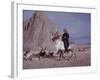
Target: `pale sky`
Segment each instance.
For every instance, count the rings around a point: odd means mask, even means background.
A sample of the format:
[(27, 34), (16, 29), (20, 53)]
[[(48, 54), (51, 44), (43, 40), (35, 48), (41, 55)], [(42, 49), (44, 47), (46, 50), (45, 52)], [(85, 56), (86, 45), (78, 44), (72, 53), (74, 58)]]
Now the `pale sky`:
[[(56, 24), (60, 31), (63, 31), (64, 28), (67, 28), (70, 35), (70, 37), (76, 38), (83, 37), (87, 38), (88, 42), (90, 41), (91, 31), (91, 14), (89, 13), (78, 13), (64, 12), (54, 12), (48, 11), (50, 12), (45, 12), (49, 19)], [(23, 20), (27, 20), (32, 16), (35, 11), (24, 10), (23, 13)]]

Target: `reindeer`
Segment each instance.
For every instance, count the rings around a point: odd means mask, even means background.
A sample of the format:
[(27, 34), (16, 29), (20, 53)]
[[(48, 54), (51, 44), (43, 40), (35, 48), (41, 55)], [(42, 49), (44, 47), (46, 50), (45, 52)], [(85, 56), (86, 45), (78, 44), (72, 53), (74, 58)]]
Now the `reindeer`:
[[(71, 48), (74, 46), (70, 45), (69, 46), (69, 47), (67, 51), (65, 51), (64, 44), (61, 38), (62, 38), (60, 34), (59, 36), (57, 31), (56, 33), (52, 33), (51, 35), (52, 37), (51, 38), (54, 43), (55, 41), (55, 45), (56, 51), (53, 53), (58, 54), (59, 54), (59, 60), (61, 60), (61, 58), (62, 58), (66, 59), (66, 58), (65, 58), (64, 53), (67, 53), (67, 55), (70, 51), (72, 53), (69, 57), (68, 59), (67, 57), (67, 61), (68, 60), (72, 58), (73, 54), (73, 50)], [(76, 58), (76, 53), (75, 56)]]

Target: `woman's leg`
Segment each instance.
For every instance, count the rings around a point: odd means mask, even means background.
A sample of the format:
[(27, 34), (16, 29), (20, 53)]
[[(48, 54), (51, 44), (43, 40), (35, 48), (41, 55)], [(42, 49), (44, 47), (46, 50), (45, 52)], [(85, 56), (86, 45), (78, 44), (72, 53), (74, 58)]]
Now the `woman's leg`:
[(67, 51), (69, 46), (69, 43), (66, 41), (64, 41), (64, 45), (65, 51)]

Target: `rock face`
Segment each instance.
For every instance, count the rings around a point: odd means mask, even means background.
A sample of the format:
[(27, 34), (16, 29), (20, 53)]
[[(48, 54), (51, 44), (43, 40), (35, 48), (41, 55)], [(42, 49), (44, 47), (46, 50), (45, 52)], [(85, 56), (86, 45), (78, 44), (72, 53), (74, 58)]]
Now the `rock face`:
[(23, 23), (23, 48), (24, 50), (28, 48), (29, 48), (29, 49), (34, 51), (35, 50), (36, 51), (41, 49), (42, 48), (46, 48), (48, 50), (54, 50), (55, 49), (54, 44), (54, 43), (51, 39), (51, 34), (52, 32), (56, 32), (57, 30), (57, 28), (55, 24), (51, 21), (49, 19), (46, 15), (45, 12), (40, 11), (36, 11), (29, 20)]

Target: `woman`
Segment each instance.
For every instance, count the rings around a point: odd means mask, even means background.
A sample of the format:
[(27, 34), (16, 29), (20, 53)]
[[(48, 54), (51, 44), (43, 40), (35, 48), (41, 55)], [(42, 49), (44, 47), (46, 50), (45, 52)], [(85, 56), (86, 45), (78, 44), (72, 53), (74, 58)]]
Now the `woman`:
[(62, 40), (64, 44), (65, 51), (68, 51), (69, 43), (69, 34), (67, 30), (67, 29), (62, 30), (64, 31), (62, 38)]

